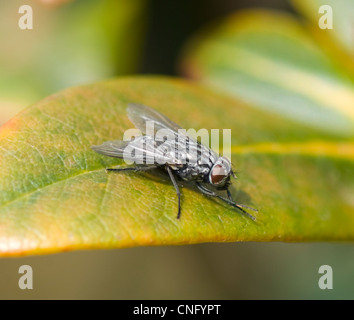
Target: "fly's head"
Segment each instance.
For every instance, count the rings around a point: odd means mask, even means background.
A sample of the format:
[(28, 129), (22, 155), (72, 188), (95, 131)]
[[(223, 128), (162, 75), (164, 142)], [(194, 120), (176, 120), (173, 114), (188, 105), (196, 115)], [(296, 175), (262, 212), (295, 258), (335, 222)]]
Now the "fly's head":
[(226, 189), (231, 183), (230, 179), (231, 175), (235, 177), (235, 176), (232, 170), (231, 163), (229, 159), (225, 157), (219, 157), (215, 163), (214, 164), (209, 173), (209, 183), (219, 189)]

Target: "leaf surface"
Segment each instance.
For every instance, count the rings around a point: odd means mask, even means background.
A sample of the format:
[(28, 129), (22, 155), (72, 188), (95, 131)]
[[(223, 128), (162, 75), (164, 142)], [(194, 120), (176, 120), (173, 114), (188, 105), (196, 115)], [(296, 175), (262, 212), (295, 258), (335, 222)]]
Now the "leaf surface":
[[(164, 245), (232, 241), (273, 241), (354, 240), (354, 142), (329, 133), (324, 133), (273, 114), (250, 107), (202, 86), (178, 79), (161, 77), (127, 77), (85, 86), (71, 88), (47, 98), (26, 109), (2, 127), (0, 131), (0, 255), (39, 254), (78, 249), (111, 248), (130, 247), (140, 245)], [(90, 147), (108, 140), (122, 139), (125, 130), (133, 127), (125, 113), (129, 102), (143, 103), (159, 111), (184, 128), (232, 129), (232, 160), (240, 178), (232, 184), (231, 192), (237, 201), (260, 209), (255, 222), (224, 204), (200, 194), (194, 187), (182, 182), (182, 217), (177, 221), (177, 197), (173, 186), (164, 172), (138, 173), (106, 173), (105, 168), (124, 164), (121, 160), (102, 156), (92, 151)]]

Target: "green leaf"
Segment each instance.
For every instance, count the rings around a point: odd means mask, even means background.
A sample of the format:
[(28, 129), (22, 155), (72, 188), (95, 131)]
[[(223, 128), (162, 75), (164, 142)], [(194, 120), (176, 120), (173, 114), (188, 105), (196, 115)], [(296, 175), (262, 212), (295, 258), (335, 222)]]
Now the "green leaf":
[(354, 137), (354, 87), (353, 82), (323, 51), (311, 37), (310, 33), (291, 15), (279, 12), (260, 10), (253, 10), (240, 12), (230, 16), (217, 27), (195, 36), (187, 46), (182, 63), (182, 69), (185, 74), (244, 100), (261, 109), (268, 110), (312, 127), (349, 137)]
[[(0, 131), (0, 250), (2, 255), (40, 254), (75, 249), (113, 248), (143, 245), (163, 245), (234, 241), (265, 241), (354, 240), (354, 143), (350, 140), (343, 140), (334, 135), (320, 132), (245, 105), (201, 86), (183, 80), (160, 77), (127, 77), (91, 85), (72, 88), (49, 97), (27, 109), (3, 126)], [(128, 102), (143, 103), (154, 108), (185, 128), (232, 129), (232, 160), (240, 178), (232, 184), (231, 191), (237, 201), (259, 209), (256, 223), (235, 209), (199, 193), (195, 188), (183, 182), (181, 219), (177, 221), (177, 197), (173, 186), (164, 172), (146, 173), (106, 173), (105, 168), (124, 164), (122, 160), (102, 156), (92, 151), (90, 147), (111, 139), (121, 139), (125, 130), (133, 127), (125, 114)]]

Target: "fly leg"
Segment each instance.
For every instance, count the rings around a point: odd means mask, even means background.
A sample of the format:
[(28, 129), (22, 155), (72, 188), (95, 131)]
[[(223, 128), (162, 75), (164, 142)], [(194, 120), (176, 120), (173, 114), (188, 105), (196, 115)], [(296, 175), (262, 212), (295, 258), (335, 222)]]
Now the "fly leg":
[(244, 210), (242, 207), (246, 207), (253, 210), (257, 211), (256, 209), (250, 208), (246, 206), (242, 205), (236, 203), (232, 200), (230, 191), (227, 188), (227, 191), (229, 199), (223, 197), (210, 190), (204, 186), (199, 182), (196, 182), (196, 184), (198, 188), (203, 194), (218, 198), (219, 199), (238, 209), (254, 221), (256, 220), (256, 218)]
[(178, 210), (177, 219), (179, 219), (181, 214), (181, 210), (180, 197), (181, 196), (179, 188), (171, 170), (169, 166), (166, 166), (167, 171), (174, 186), (178, 197)]
[(139, 167), (134, 167), (116, 168), (106, 168), (107, 173), (108, 172), (112, 172), (112, 171), (116, 172), (125, 171), (136, 171), (134, 172), (141, 171), (145, 171), (155, 169), (159, 167), (157, 166), (140, 166), (142, 167), (137, 166)]
[[(237, 204), (237, 206), (248, 209), (258, 212), (258, 210), (251, 207), (247, 206), (243, 204)], [(229, 200), (233, 202), (235, 201), (232, 198), (231, 193), (229, 189), (226, 189), (228, 197)]]
[(228, 197), (230, 201), (233, 201), (230, 190), (228, 189), (226, 189)]

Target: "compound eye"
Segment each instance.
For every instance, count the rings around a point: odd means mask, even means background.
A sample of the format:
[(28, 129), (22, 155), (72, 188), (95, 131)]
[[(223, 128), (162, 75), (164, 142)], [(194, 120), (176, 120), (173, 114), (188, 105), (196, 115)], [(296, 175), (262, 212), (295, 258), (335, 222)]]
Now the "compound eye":
[(211, 180), (212, 184), (217, 184), (221, 183), (226, 176), (226, 173), (224, 167), (220, 165), (216, 165), (213, 169), (211, 173)]

